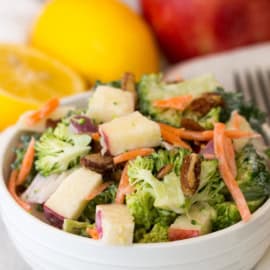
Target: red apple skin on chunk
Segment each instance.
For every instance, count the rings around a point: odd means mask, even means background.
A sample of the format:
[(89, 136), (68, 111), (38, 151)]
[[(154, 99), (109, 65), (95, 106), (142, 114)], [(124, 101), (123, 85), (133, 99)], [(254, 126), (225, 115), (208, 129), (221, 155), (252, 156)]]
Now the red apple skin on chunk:
[(168, 233), (168, 237), (170, 241), (182, 240), (195, 237), (198, 237), (200, 234), (199, 230), (194, 230), (190, 229), (190, 230), (185, 229), (169, 228)]
[(49, 208), (47, 206), (43, 205), (44, 215), (47, 221), (52, 225), (60, 229), (62, 228), (64, 221), (64, 217), (63, 217), (55, 212)]
[(143, 14), (152, 27), (164, 52), (171, 62), (177, 62), (181, 60), (209, 53), (218, 52), (253, 43), (270, 40), (270, 0), (258, 0), (254, 1), (242, 0), (206, 0), (141, 0)]

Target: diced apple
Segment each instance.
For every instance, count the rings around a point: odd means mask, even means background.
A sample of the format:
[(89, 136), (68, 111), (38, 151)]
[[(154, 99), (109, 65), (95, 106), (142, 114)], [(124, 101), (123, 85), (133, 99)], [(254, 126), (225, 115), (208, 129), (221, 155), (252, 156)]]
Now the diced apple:
[(112, 245), (128, 245), (132, 244), (133, 240), (134, 224), (133, 218), (128, 209), (126, 205), (116, 204), (109, 204), (107, 205), (98, 205), (96, 208), (96, 225), (100, 240), (107, 244)]
[(155, 122), (150, 120), (144, 116), (140, 113), (136, 111), (128, 115), (120, 117), (109, 122), (104, 124), (100, 125), (99, 130), (101, 137), (101, 144), (103, 148), (103, 152), (109, 151), (108, 152), (113, 155), (117, 155), (126, 151), (138, 148), (147, 147), (153, 147), (157, 146), (161, 144), (161, 134), (159, 125)]
[(47, 221), (52, 225), (56, 227), (61, 229), (63, 225), (64, 221), (65, 218), (62, 216), (58, 214), (49, 208), (45, 205), (43, 206), (44, 214), (44, 215)]
[(39, 133), (43, 132), (46, 128), (46, 123), (47, 119), (57, 120), (62, 118), (67, 115), (68, 111), (76, 109), (72, 106), (62, 106), (58, 108), (48, 117), (49, 118), (44, 119), (32, 126), (29, 126), (27, 123), (27, 119), (30, 114), (34, 112), (33, 111), (29, 111), (25, 113), (22, 115), (21, 116), (16, 124), (16, 125), (19, 130), (26, 131), (38, 132)]
[(212, 221), (215, 215), (215, 210), (207, 204), (199, 204), (192, 206), (192, 207), (188, 215), (183, 215), (177, 218), (173, 224), (169, 228), (168, 232), (169, 240), (173, 241), (177, 240), (181, 240), (198, 236), (212, 232)]
[(102, 123), (107, 122), (113, 119), (130, 113), (134, 111), (135, 103), (134, 97), (132, 93), (123, 90), (108, 86), (98, 86), (93, 95), (90, 99), (89, 104), (87, 115), (93, 120), (97, 123)]
[(64, 218), (73, 219), (77, 219), (85, 207), (87, 203), (85, 199), (90, 193), (102, 183), (102, 176), (99, 174), (85, 168), (78, 168), (71, 173), (60, 185), (57, 189), (50, 197), (46, 202), (45, 206)]
[(45, 177), (39, 174), (35, 177), (30, 185), (22, 195), (22, 199), (28, 202), (33, 203), (43, 204), (56, 190), (58, 187), (62, 182), (70, 173), (70, 170), (59, 175), (55, 174)]

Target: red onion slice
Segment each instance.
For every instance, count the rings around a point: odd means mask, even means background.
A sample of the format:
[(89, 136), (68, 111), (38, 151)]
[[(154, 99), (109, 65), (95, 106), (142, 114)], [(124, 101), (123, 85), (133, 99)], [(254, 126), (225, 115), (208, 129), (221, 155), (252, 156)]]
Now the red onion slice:
[(91, 119), (85, 116), (79, 115), (75, 116), (71, 119), (71, 125), (70, 125), (73, 131), (78, 134), (87, 133), (91, 133), (99, 131), (96, 125), (95, 126)]

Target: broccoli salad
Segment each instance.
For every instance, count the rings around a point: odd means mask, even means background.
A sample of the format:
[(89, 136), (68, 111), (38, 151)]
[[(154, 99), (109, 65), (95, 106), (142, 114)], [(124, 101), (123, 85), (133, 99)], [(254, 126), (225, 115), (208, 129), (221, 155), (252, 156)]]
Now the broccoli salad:
[(225, 92), (212, 75), (205, 75), (188, 80), (166, 82), (160, 74), (145, 75), (137, 83), (132, 73), (125, 73), (121, 80), (108, 83), (97, 82), (92, 90), (87, 107), (60, 106), (58, 99), (52, 98), (39, 110), (28, 112), (21, 117), (16, 125), (22, 135), (14, 151), (15, 155), (8, 184), (9, 192), (17, 203), (28, 212), (39, 217), (53, 226), (67, 232), (100, 241), (109, 245), (129, 245), (133, 243), (151, 243), (181, 240), (199, 236), (224, 229), (240, 221), (249, 222), (252, 215), (270, 196), (270, 177), (266, 147), (263, 142), (262, 124), (265, 120), (265, 114), (251, 104), (245, 102), (241, 94), (237, 92)]

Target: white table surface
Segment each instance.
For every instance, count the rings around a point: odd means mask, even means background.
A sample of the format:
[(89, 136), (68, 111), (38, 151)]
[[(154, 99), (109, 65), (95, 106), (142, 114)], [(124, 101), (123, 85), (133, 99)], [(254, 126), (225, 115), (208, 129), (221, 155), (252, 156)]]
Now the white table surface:
[[(37, 13), (40, 7), (42, 0), (0, 0), (0, 42), (24, 42), (26, 39), (26, 34), (28, 29), (31, 24), (33, 16)], [(0, 217), (0, 270), (31, 270), (29, 266), (22, 259), (15, 249), (8, 236), (5, 228), (3, 223)], [(254, 270), (270, 270), (270, 250), (269, 250)], [(123, 0), (132, 6), (136, 10), (138, 10), (138, 5), (137, 0)]]

